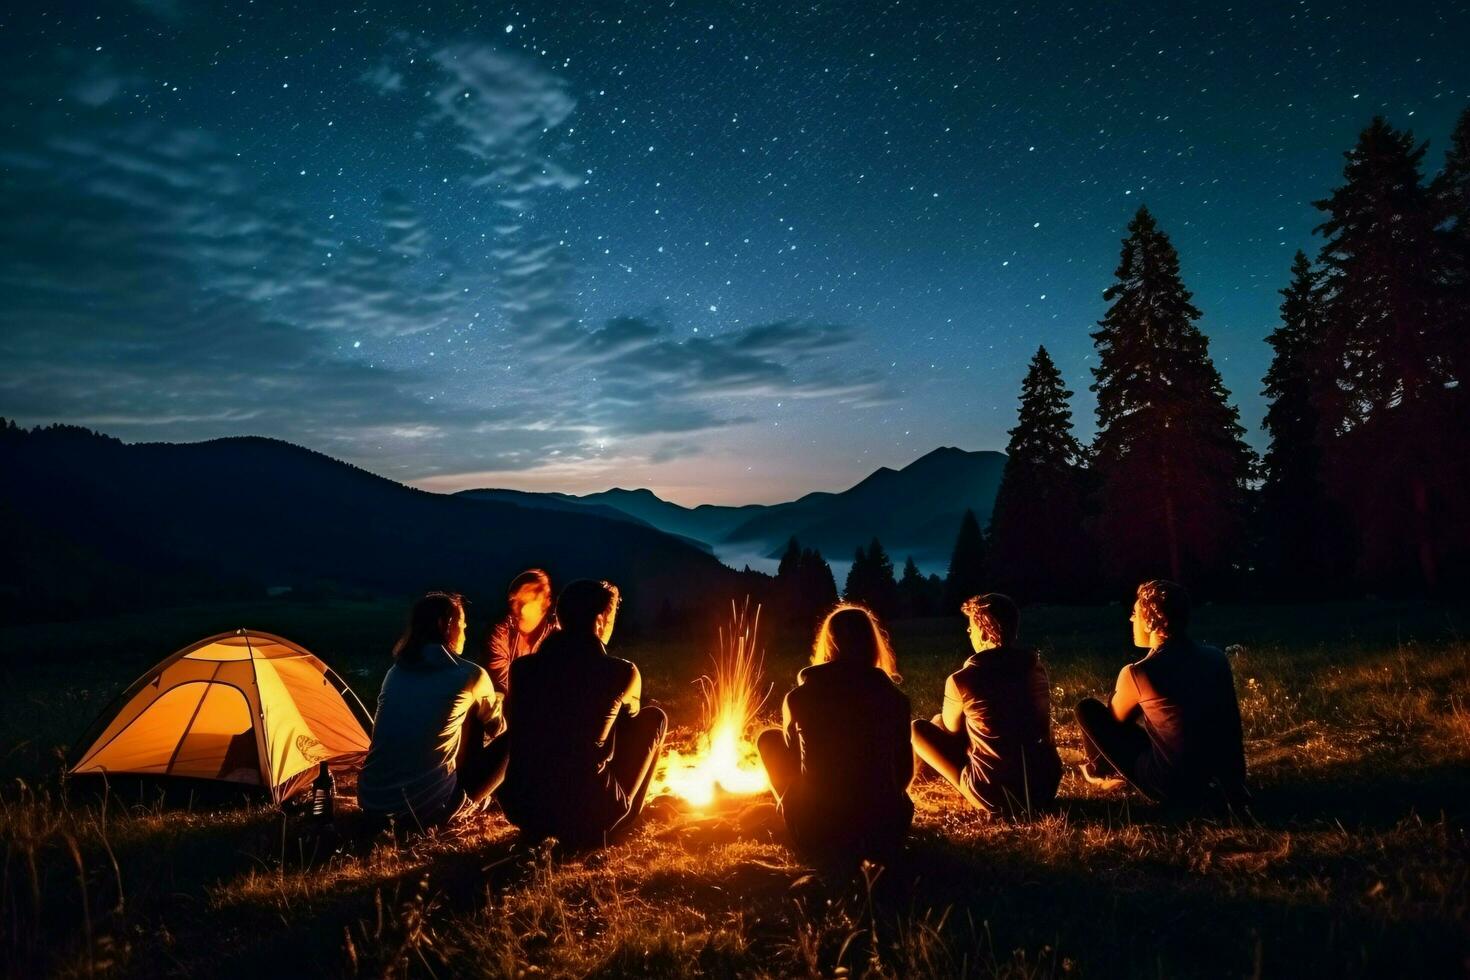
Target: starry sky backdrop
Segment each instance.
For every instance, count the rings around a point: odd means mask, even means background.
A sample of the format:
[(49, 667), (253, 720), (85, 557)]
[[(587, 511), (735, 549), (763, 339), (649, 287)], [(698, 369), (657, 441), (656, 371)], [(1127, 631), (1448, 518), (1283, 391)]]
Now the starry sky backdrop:
[(1082, 436), (1091, 435), (1091, 340), (1129, 216), (1146, 202), (1176, 243), (1217, 362), (1257, 446), (1267, 345), (1293, 251), (1317, 251), (1312, 205), (1339, 180), (1343, 153), (1374, 113), (1431, 140), (1431, 171), (1470, 92), (1470, 6), (1462, 2), (1067, 5), (767, 3), (329, 5), (150, 0), (131, 4), (10, 4), (0, 16), (5, 111), (0, 141), (0, 413), (26, 424), (71, 421), (133, 440), (190, 440), (245, 433), (282, 437), (432, 490), (488, 485), (576, 491), (643, 485), (680, 502), (766, 502), (849, 485), (879, 465), (901, 466), (938, 445), (1003, 449), (1027, 359), (1045, 343), (1068, 379)]

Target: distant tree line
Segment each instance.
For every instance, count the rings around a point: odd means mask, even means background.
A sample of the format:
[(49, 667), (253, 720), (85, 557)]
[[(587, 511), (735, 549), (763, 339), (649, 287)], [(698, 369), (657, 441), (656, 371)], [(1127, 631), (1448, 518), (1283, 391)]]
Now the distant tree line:
[[(1103, 293), (1108, 307), (1092, 335), (1098, 357), (1090, 388), (1097, 396), (1095, 438), (1085, 446), (1075, 436), (1065, 380), (1044, 346), (1038, 349), (1022, 382), (1017, 425), (1010, 430), (1005, 469), (988, 529), (966, 512), (945, 579), (922, 575), (910, 557), (896, 579), (892, 560), (877, 539), (858, 549), (842, 595), (890, 617), (954, 614), (965, 596), (1001, 590), (1024, 602), (1113, 599), (1143, 579), (1169, 576), (1209, 594), (1296, 599), (1375, 593), (1436, 594), (1470, 585), (1470, 114), (1460, 115), (1439, 173), (1427, 182), (1420, 167), (1428, 146), (1376, 117), (1346, 154), (1343, 183), (1314, 205), (1324, 213), (1317, 259), (1297, 252), (1282, 290), (1281, 321), (1266, 339), (1274, 353), (1264, 380), (1266, 448), (1260, 459), (1244, 442), (1245, 430), (1215, 367), (1173, 245), (1145, 206), (1129, 222), (1114, 280)], [(825, 560), (792, 540), (776, 583), (823, 580), (801, 593), (813, 611), (837, 599)]]

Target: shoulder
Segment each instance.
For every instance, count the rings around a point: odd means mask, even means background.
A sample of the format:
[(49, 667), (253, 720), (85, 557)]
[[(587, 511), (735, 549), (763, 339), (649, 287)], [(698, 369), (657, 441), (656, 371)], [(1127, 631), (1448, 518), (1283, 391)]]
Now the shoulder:
[(459, 656), (454, 656), (454, 667), (463, 675), (467, 687), (477, 686), (482, 682), (489, 683), (489, 676), (485, 669), (472, 661)]
[(1211, 663), (1218, 669), (1227, 673), (1231, 673), (1231, 668), (1229, 658), (1223, 650), (1216, 646), (1200, 643), (1194, 643), (1194, 652), (1196, 656)]
[(885, 695), (901, 713), (908, 716), (911, 704), (908, 695), (900, 688), (896, 682), (880, 669), (876, 668), (882, 676), (882, 682), (884, 686), (880, 689), (885, 690)]
[(946, 677), (946, 690), (952, 690), (962, 697), (967, 697), (972, 694), (982, 669), (972, 658), (966, 661), (964, 665)]

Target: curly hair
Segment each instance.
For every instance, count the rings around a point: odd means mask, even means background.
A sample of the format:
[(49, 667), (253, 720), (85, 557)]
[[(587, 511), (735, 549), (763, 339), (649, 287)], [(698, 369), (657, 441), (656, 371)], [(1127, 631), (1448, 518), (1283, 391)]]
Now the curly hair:
[(1156, 579), (1144, 582), (1138, 586), (1136, 596), (1145, 626), (1152, 631), (1166, 635), (1182, 635), (1188, 630), (1191, 606), (1187, 590), (1181, 585), (1170, 580)]
[(1019, 610), (1012, 598), (1000, 593), (988, 593), (967, 598), (961, 606), (961, 611), (979, 630), (982, 636), (999, 647), (1014, 642), (1019, 630)]

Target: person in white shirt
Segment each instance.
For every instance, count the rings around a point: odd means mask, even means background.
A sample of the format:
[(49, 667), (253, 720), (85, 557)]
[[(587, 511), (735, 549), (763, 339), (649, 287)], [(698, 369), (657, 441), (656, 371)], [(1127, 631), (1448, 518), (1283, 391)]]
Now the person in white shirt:
[(457, 817), (478, 811), (504, 778), (506, 763), (506, 740), (475, 743), (461, 739), (467, 717), (473, 714), (489, 733), (502, 729), (500, 698), (484, 669), (459, 655), (464, 651), (466, 622), (463, 598), (456, 593), (430, 592), (414, 603), (407, 628), (394, 647), (395, 664), (387, 672), (380, 692), (370, 748), (359, 781), (359, 803), (365, 812), (380, 817), (392, 817), (422, 828), (447, 823)]

